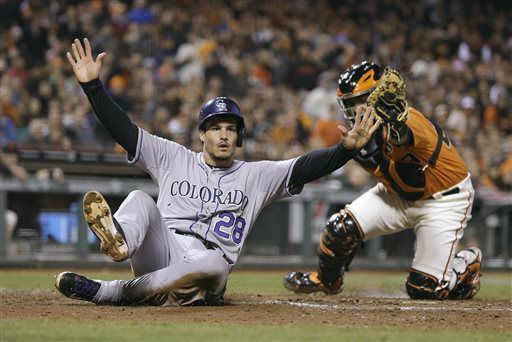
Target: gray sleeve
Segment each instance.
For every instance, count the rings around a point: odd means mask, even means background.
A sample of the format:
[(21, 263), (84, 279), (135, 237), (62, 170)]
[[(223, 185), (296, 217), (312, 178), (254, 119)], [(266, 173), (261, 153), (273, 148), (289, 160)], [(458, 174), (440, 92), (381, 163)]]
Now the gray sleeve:
[(181, 166), (185, 164), (186, 160), (192, 152), (188, 150), (183, 146), (174, 142), (151, 134), (140, 128), (139, 127), (138, 141), (135, 155), (132, 160), (128, 158), (128, 162), (137, 166), (150, 174), (153, 179), (158, 182), (163, 171), (168, 171), (172, 170), (174, 165)]
[(289, 188), (289, 183), (294, 163), (296, 162), (297, 158), (281, 161), (263, 161), (254, 163), (258, 165), (253, 170), (256, 174), (255, 178), (257, 181), (257, 191), (266, 193), (267, 202), (294, 195), (300, 193), (300, 190), (294, 189), (293, 190)]

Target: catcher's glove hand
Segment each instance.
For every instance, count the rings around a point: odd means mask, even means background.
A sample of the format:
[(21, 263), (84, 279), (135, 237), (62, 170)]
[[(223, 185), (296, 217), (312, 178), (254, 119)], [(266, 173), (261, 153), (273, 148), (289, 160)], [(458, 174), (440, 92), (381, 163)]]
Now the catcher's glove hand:
[(408, 107), (406, 99), (405, 82), (399, 72), (389, 67), (386, 67), (376, 87), (369, 96), (367, 100), (367, 104), (375, 109), (375, 113), (377, 118), (381, 123), (390, 125), (394, 127), (399, 127), (408, 119)]

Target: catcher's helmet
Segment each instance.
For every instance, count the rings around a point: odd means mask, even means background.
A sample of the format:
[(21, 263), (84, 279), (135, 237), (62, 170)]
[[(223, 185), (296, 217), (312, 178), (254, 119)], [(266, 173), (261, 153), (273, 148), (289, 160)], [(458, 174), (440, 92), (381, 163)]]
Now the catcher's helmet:
[(200, 130), (203, 130), (206, 122), (209, 118), (216, 116), (231, 116), (237, 118), (237, 133), (238, 131), (237, 147), (241, 147), (243, 139), (245, 135), (245, 126), (244, 121), (241, 110), (237, 103), (233, 100), (227, 97), (216, 97), (208, 101), (201, 107), (199, 115), (199, 124), (198, 126)]
[(344, 116), (350, 123), (354, 123), (355, 117), (355, 110), (356, 106), (362, 103), (365, 103), (368, 95), (375, 87), (383, 72), (382, 68), (376, 64), (364, 61), (362, 63), (352, 66), (340, 75), (338, 82), (338, 102), (342, 110)]

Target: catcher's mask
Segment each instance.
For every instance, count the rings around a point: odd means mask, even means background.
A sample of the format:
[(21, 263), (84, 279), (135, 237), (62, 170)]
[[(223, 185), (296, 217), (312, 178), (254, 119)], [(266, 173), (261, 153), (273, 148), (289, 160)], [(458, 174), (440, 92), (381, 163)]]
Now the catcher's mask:
[(237, 147), (241, 147), (246, 132), (245, 127), (244, 121), (241, 110), (237, 103), (233, 100), (227, 97), (216, 97), (208, 101), (201, 107), (199, 115), (199, 123), (198, 128), (203, 131), (206, 121), (210, 118), (216, 116), (231, 116), (237, 118), (237, 130), (238, 132)]
[(352, 126), (355, 121), (356, 107), (361, 104), (365, 104), (368, 96), (372, 90), (376, 87), (377, 82), (381, 76), (383, 71), (381, 67), (374, 63), (363, 61), (362, 63), (352, 66), (340, 75), (338, 82), (338, 102), (345, 118)]

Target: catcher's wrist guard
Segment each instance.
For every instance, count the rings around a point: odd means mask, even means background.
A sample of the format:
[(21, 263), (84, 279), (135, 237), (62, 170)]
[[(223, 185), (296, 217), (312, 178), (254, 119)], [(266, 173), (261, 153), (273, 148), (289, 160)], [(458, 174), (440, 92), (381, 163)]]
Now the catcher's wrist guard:
[(395, 125), (388, 125), (388, 131), (387, 136), (389, 140), (390, 138), (392, 142), (397, 145), (402, 145), (411, 142), (412, 138), (412, 134), (409, 129), (407, 125), (404, 123), (400, 122), (399, 124)]
[(371, 168), (375, 168), (378, 166), (379, 162), (382, 157), (380, 147), (377, 143), (375, 138), (372, 138), (353, 158), (357, 162), (364, 167)]

